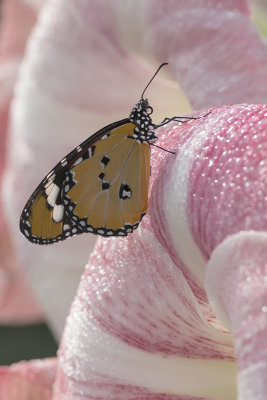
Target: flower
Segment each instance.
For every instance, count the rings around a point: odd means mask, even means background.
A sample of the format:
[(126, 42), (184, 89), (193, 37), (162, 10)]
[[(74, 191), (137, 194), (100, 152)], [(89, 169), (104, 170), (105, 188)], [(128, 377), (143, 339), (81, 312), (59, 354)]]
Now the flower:
[[(71, 297), (77, 283), (83, 261), (94, 245), (94, 238), (85, 235), (53, 247), (40, 248), (27, 243), (17, 232), (19, 214), (31, 190), (61, 156), (76, 145), (90, 126), (93, 132), (102, 125), (127, 115), (132, 104), (139, 99), (149, 67), (149, 58), (169, 62), (172, 74), (182, 86), (194, 108), (214, 106), (208, 116), (181, 125), (169, 124), (159, 131), (159, 144), (167, 149), (175, 150), (176, 156), (152, 148), (152, 173), (149, 211), (138, 230), (126, 238), (99, 239), (84, 272), (66, 324), (59, 352), (53, 399), (99, 398), (114, 399), (235, 399), (238, 387), (239, 400), (263, 398), (267, 391), (264, 385), (266, 362), (261, 356), (263, 329), (266, 325), (266, 312), (264, 308), (264, 257), (266, 224), (265, 215), (266, 177), (264, 160), (266, 156), (266, 106), (237, 103), (264, 103), (266, 99), (266, 49), (249, 18), (249, 8), (245, 0), (239, 3), (210, 1), (175, 3), (168, 1), (133, 1), (101, 2), (80, 0), (70, 4), (59, 0), (46, 2), (35, 30), (31, 38), (13, 103), (11, 134), (12, 146), (9, 150), (9, 168), (5, 182), (6, 208), (18, 250), (33, 279), (38, 272), (42, 278), (35, 281), (55, 332), (60, 334)], [(172, 82), (159, 75), (154, 87), (162, 95), (156, 105), (169, 115), (174, 107)], [(242, 309), (242, 319), (236, 314), (241, 300), (250, 305)], [(63, 276), (67, 281), (66, 295), (61, 295)], [(253, 287), (262, 291), (250, 290), (249, 277), (253, 277)], [(242, 346), (248, 333), (250, 347)], [(245, 290), (234, 291), (235, 283)], [(248, 329), (242, 330), (243, 316)], [(257, 335), (251, 335), (254, 326)], [(228, 298), (229, 283), (232, 290)], [(252, 324), (254, 314), (257, 325)]]

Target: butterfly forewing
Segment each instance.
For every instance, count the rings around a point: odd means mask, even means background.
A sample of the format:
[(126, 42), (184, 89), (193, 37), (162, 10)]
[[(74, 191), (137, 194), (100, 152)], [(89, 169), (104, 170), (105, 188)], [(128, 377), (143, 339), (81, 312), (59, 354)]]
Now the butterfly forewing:
[[(95, 146), (93, 158), (85, 160), (78, 160), (69, 171), (64, 189), (64, 204), (69, 218), (76, 223), (80, 230), (86, 232), (91, 232), (105, 236), (124, 236), (138, 226), (139, 222), (147, 209), (148, 178), (149, 174), (149, 145), (145, 143), (140, 143), (130, 137), (134, 134), (135, 125), (131, 123), (127, 123), (109, 132), (108, 136), (101, 139)], [(140, 179), (145, 185), (140, 184)]]
[(111, 124), (105, 127), (87, 139), (65, 157), (52, 169), (35, 190), (23, 209), (20, 220), (20, 230), (31, 242), (41, 244), (47, 244), (55, 242), (76, 234), (82, 233), (76, 223), (71, 220), (67, 214), (62, 200), (63, 196), (63, 189), (66, 185), (65, 179), (70, 168), (79, 159), (87, 159), (93, 156), (95, 145), (104, 136), (114, 129), (127, 123), (129, 119), (125, 119)]
[(20, 228), (23, 234), (32, 242), (42, 244), (52, 243), (73, 235), (85, 232), (91, 232), (107, 236), (126, 235), (137, 227), (147, 208), (147, 199), (149, 172), (149, 147), (147, 143), (140, 143), (128, 136), (133, 136), (135, 125), (126, 119), (109, 125), (90, 137), (59, 162), (53, 170), (46, 176), (28, 201), (21, 215)]

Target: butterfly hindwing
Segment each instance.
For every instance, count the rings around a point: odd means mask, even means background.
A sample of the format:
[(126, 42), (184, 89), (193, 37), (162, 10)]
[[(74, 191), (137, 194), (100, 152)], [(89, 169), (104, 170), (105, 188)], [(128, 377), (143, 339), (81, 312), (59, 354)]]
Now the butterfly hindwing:
[(23, 234), (32, 242), (42, 244), (49, 244), (83, 232), (91, 232), (107, 236), (124, 236), (136, 228), (147, 209), (147, 201), (149, 170), (149, 147), (147, 143), (138, 142), (128, 137), (133, 135), (135, 125), (125, 119), (109, 125), (90, 137), (60, 161), (55, 167), (42, 181), (28, 201), (22, 213), (20, 221), (20, 228)]
[(76, 223), (79, 230), (99, 234), (105, 236), (125, 236), (136, 228), (147, 209), (148, 186), (150, 162), (149, 158), (150, 152), (149, 145), (132, 139), (134, 132), (135, 125), (131, 123), (126, 123), (110, 132), (107, 137), (101, 139), (97, 144), (94, 151), (94, 157), (86, 160), (77, 160), (67, 175), (63, 199), (66, 212), (72, 221)]

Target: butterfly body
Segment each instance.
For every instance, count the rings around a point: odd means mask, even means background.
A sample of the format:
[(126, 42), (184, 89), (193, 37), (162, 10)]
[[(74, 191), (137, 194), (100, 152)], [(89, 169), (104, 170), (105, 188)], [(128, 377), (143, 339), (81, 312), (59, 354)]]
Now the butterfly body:
[(28, 201), (22, 213), (20, 221), (20, 230), (31, 242), (41, 244), (50, 244), (74, 235), (88, 232), (105, 236), (125, 236), (137, 228), (148, 207), (148, 193), (150, 169), (150, 144), (157, 140), (154, 130), (157, 126), (153, 124), (150, 114), (152, 110), (147, 100), (142, 98), (132, 110), (129, 117), (111, 124), (98, 131), (78, 146), (58, 163), (41, 182)]

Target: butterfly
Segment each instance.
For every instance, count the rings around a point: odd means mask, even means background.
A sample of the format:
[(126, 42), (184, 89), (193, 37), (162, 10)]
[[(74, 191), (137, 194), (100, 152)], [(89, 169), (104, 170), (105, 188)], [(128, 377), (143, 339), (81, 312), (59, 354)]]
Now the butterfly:
[(181, 122), (186, 122), (180, 119), (198, 119), (193, 117), (181, 117), (165, 118), (158, 126), (152, 122), (151, 116), (153, 109), (144, 97), (144, 93), (161, 68), (169, 63), (163, 63), (159, 67), (145, 88), (138, 103), (132, 110), (129, 117), (110, 124), (101, 129), (87, 139), (62, 159), (47, 175), (32, 194), (22, 212), (20, 220), (20, 229), (24, 236), (30, 241), (37, 244), (49, 244), (63, 240), (71, 236), (87, 232), (107, 237), (112, 236), (126, 236), (137, 228), (148, 208), (148, 193), (150, 173), (150, 147), (157, 140), (155, 129), (173, 120)]

